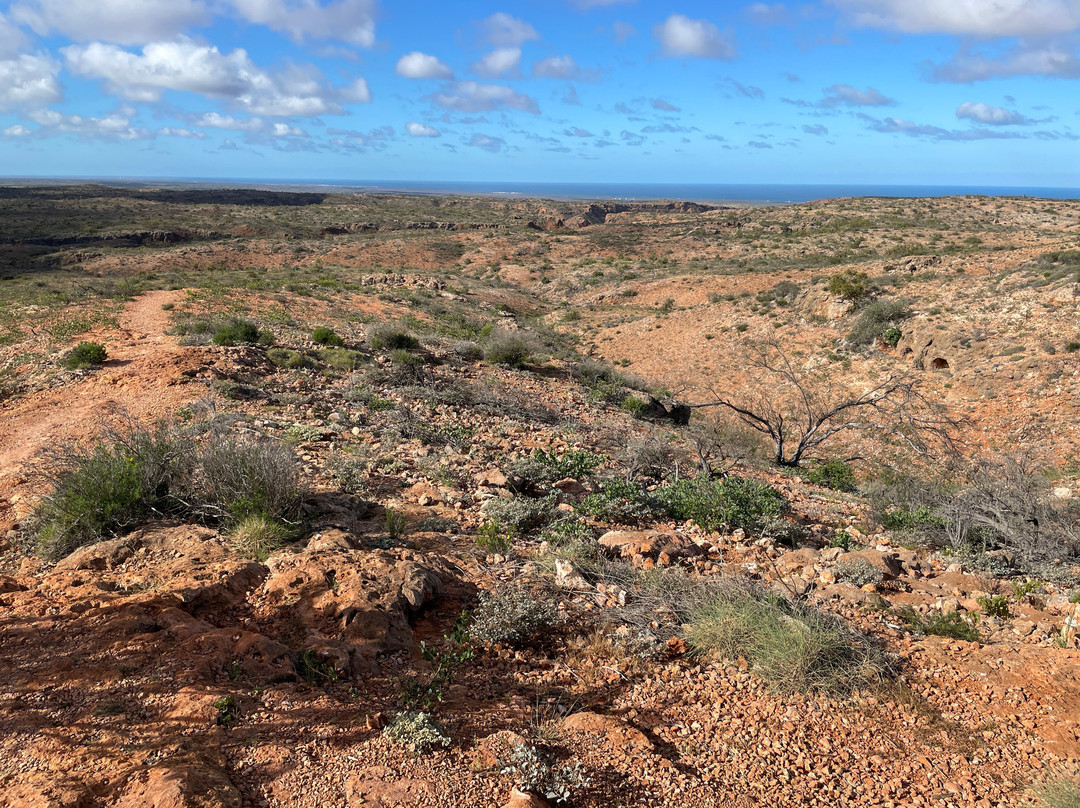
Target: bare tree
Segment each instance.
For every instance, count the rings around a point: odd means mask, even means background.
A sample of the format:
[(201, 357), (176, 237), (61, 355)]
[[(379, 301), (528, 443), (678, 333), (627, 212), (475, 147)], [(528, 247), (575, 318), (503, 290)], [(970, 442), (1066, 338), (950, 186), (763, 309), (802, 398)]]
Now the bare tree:
[(808, 454), (840, 433), (855, 430), (874, 430), (897, 438), (919, 453), (927, 454), (934, 448), (953, 448), (953, 432), (958, 423), (922, 392), (919, 379), (906, 374), (891, 375), (861, 393), (839, 386), (824, 373), (804, 370), (797, 367), (776, 342), (764, 345), (747, 363), (756, 377), (751, 384), (725, 395), (713, 390), (714, 401), (691, 405), (696, 408), (722, 406), (746, 425), (768, 437), (774, 448), (773, 460), (779, 466), (798, 467)]

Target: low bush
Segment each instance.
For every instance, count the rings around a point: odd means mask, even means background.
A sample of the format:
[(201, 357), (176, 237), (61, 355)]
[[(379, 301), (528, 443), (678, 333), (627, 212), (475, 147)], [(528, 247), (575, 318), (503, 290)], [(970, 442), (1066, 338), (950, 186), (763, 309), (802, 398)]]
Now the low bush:
[(105, 346), (100, 343), (83, 341), (76, 345), (67, 355), (64, 360), (64, 366), (71, 370), (75, 370), (99, 366), (107, 360), (107, 352)]
[(434, 721), (428, 713), (407, 711), (398, 714), (391, 723), (384, 728), (383, 735), (395, 743), (405, 747), (415, 754), (421, 754), (435, 747), (449, 747), (451, 740)]
[(371, 347), (376, 350), (411, 350), (419, 347), (419, 341), (407, 329), (392, 323), (384, 323), (377, 326), (370, 332), (368, 340)]
[(583, 773), (580, 761), (561, 766), (556, 766), (551, 756), (531, 744), (519, 743), (513, 746), (505, 760), (499, 760), (500, 774), (513, 776), (516, 788), (523, 792), (538, 795), (548, 802), (554, 804), (570, 804), (574, 788), (587, 785), (589, 780)]
[(556, 496), (552, 494), (542, 498), (534, 499), (520, 496), (509, 499), (493, 499), (485, 510), (486, 515), (501, 531), (505, 531), (514, 536), (525, 536), (539, 530), (554, 519), (556, 514)]
[(706, 530), (717, 530), (725, 526), (750, 531), (759, 531), (782, 514), (787, 506), (781, 494), (769, 486), (752, 479), (732, 476), (718, 481), (705, 478), (685, 479), (657, 490), (654, 496), (671, 517), (680, 520), (692, 520)]
[(519, 336), (496, 331), (486, 342), (484, 349), (484, 358), (488, 363), (516, 369), (522, 369), (526, 366), (532, 355), (532, 351), (526, 341)]
[(1033, 791), (1036, 801), (1033, 808), (1077, 808), (1080, 804), (1080, 775), (1075, 774), (1053, 777), (1033, 787)]
[(240, 519), (230, 532), (230, 539), (234, 547), (242, 556), (262, 563), (271, 555), (282, 548), (292, 535), (289, 527), (261, 513), (255, 513)]
[(883, 339), (894, 347), (902, 335), (897, 326), (911, 315), (907, 299), (883, 299), (868, 303), (862, 310), (847, 338), (847, 342), (853, 346), (858, 347), (869, 345), (879, 338)]
[(947, 613), (939, 612), (933, 612), (923, 617), (909, 607), (900, 612), (899, 616), (912, 630), (922, 634), (947, 637), (953, 639), (974, 642), (978, 642), (982, 639), (981, 635), (968, 617), (959, 611)]
[(601, 521), (625, 524), (632, 524), (654, 512), (654, 504), (643, 488), (637, 483), (620, 479), (610, 479), (602, 483), (601, 491), (587, 496), (576, 506), (576, 510)]
[(303, 355), (296, 351), (282, 348), (269, 348), (266, 353), (267, 357), (275, 366), (286, 369), (298, 369), (306, 367), (310, 364), (308, 360)]
[(808, 471), (807, 478), (813, 484), (843, 492), (852, 493), (857, 492), (858, 488), (854, 472), (849, 465), (842, 460), (834, 459), (817, 465)]
[(260, 515), (279, 520), (288, 521), (297, 517), (301, 492), (298, 467), (294, 453), (282, 444), (253, 438), (241, 438), (214, 431), (195, 450), (194, 466), (188, 485), (197, 511), (209, 518), (228, 523), (236, 523), (249, 516)]
[(722, 588), (695, 607), (685, 633), (686, 640), (695, 654), (716, 653), (727, 659), (745, 658), (753, 670), (778, 689), (792, 691), (847, 692), (881, 680), (889, 673), (890, 667), (883, 651), (870, 639), (848, 628), (838, 619), (806, 604), (793, 602), (749, 584), (741, 584)]
[(261, 344), (268, 345), (273, 343), (273, 334), (268, 331), (260, 331), (257, 324), (251, 321), (240, 318), (231, 318), (215, 330), (211, 340), (215, 346), (231, 346)]
[(491, 590), (481, 592), (478, 605), (472, 614), (472, 621), (469, 627), (469, 639), (482, 644), (492, 645), (499, 644), (522, 648), (558, 624), (560, 617), (554, 600), (545, 592), (531, 590), (520, 584), (505, 584)]
[(849, 269), (841, 273), (830, 276), (827, 283), (829, 293), (850, 301), (857, 302), (862, 300), (870, 294), (872, 289), (868, 275), (864, 272)]
[(312, 341), (316, 344), (329, 347), (343, 347), (345, 343), (343, 339), (331, 329), (325, 326), (321, 326), (314, 329), (311, 336)]
[(587, 450), (568, 450), (561, 454), (557, 454), (553, 451), (547, 452), (541, 449), (536, 449), (531, 457), (551, 472), (551, 476), (555, 481), (566, 478), (582, 479), (591, 475), (605, 460), (604, 456)]
[(838, 563), (835, 570), (836, 579), (841, 582), (847, 582), (859, 587), (867, 585), (878, 585), (884, 580), (884, 572), (879, 568), (864, 558), (855, 558)]
[(330, 369), (344, 373), (355, 370), (367, 357), (359, 352), (343, 348), (330, 347), (319, 350), (317, 356)]

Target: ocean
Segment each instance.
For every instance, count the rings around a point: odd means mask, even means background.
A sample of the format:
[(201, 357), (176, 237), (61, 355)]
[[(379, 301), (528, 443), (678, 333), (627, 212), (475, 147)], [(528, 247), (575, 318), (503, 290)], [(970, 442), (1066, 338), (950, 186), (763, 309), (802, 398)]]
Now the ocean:
[(701, 184), (506, 182), (482, 181), (424, 181), (215, 178), (53, 178), (0, 178), (0, 184), (44, 184), (93, 183), (129, 187), (208, 188), (252, 188), (291, 191), (315, 191), (339, 193), (390, 193), (537, 198), (560, 200), (664, 200), (726, 203), (784, 204), (842, 197), (880, 197), (913, 198), (953, 196), (1000, 196), (1057, 199), (1080, 199), (1080, 188), (1002, 186), (813, 184)]

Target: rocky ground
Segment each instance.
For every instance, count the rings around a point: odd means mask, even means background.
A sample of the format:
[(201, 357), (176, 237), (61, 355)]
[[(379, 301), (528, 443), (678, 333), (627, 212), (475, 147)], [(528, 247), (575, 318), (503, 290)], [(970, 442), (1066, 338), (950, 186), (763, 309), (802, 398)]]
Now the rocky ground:
[[(471, 210), (462, 229), (408, 228), (465, 244), (472, 269), (436, 274), (442, 242), (409, 242), (380, 222), (332, 235), (337, 269), (300, 274), (308, 289), (231, 287), (149, 290), (93, 321), (94, 301), (54, 302), (8, 321), (19, 333), (0, 348), (18, 386), (0, 406), (0, 711), (0, 803), (17, 808), (541, 805), (512, 764), (514, 749), (534, 748), (558, 768), (578, 764), (569, 799), (575, 805), (1013, 806), (1030, 798), (1029, 786), (1074, 768), (1080, 757), (1080, 675), (1074, 569), (1017, 589), (1031, 576), (994, 574), (879, 525), (862, 497), (812, 485), (805, 477), (747, 463), (735, 468), (777, 489), (786, 503), (784, 522), (802, 527), (796, 546), (766, 533), (659, 518), (597, 518), (587, 504), (609, 476), (626, 476), (636, 449), (658, 440), (672, 447), (664, 467), (695, 467), (687, 435), (671, 421), (636, 418), (577, 379), (574, 358), (553, 352), (516, 370), (484, 363), (461, 347), (462, 334), (434, 331), (448, 314), (420, 299), (525, 334), (529, 310), (585, 340), (585, 348), (691, 396), (739, 378), (736, 335), (778, 332), (809, 346), (850, 325), (851, 306), (810, 288), (815, 268), (693, 278), (701, 256), (758, 249), (750, 239), (717, 245), (713, 231), (789, 235), (794, 224), (834, 235), (859, 212), (834, 204), (769, 211), (602, 211), (528, 207), (501, 214), (545, 238), (490, 268), (515, 243), (475, 226), (491, 215)], [(33, 507), (48, 490), (35, 472), (37, 451), (67, 439), (87, 440), (108, 415), (144, 422), (169, 417), (181, 426), (206, 424), (292, 446), (304, 480), (303, 536), (267, 556), (242, 552), (224, 525), (158, 519), (49, 563), (33, 553)], [(923, 276), (903, 289), (924, 304), (895, 347), (836, 369), (865, 375), (864, 363), (946, 358), (949, 367), (929, 380), (999, 440), (1019, 434), (1065, 457), (1074, 446), (1075, 364), (1070, 351), (1001, 353), (1000, 345), (1064, 342), (1076, 306), (1062, 285), (1017, 288), (995, 308), (962, 307), (949, 291), (1007, 267), (1018, 273), (1039, 254), (1026, 242), (997, 265), (997, 252), (964, 262), (966, 281)], [(882, 644), (891, 668), (882, 681), (839, 693), (778, 687), (743, 658), (692, 654), (678, 627), (660, 613), (643, 615), (638, 574), (677, 569), (701, 580), (750, 579), (824, 609)], [(454, 629), (463, 610), (477, 610), (480, 594), (521, 582), (560, 615), (545, 635), (522, 644), (477, 642), (466, 655)], [(535, 502), (550, 490), (553, 512), (579, 521), (589, 550), (570, 553), (541, 531), (526, 531), (509, 546), (477, 543), (496, 503)], [(264, 346), (217, 347), (166, 333), (174, 325), (221, 311), (251, 316), (274, 331), (278, 347), (312, 355), (307, 367), (275, 365)], [(985, 222), (999, 241), (1018, 238), (1006, 225), (1030, 227), (1039, 249), (1074, 237), (1075, 210), (979, 200), (954, 226)], [(557, 457), (584, 450), (602, 459), (599, 468), (531, 489), (515, 470), (538, 449)], [(384, 731), (405, 707), (429, 711), (450, 742), (416, 754)], [(396, 356), (373, 345), (377, 324), (409, 323), (422, 337), (422, 372), (402, 379)], [(756, 311), (710, 303), (710, 295), (771, 290), (782, 276), (803, 285), (793, 306)], [(615, 241), (645, 232), (640, 261), (657, 270), (619, 268), (629, 248), (579, 244), (564, 232), (602, 228)], [(111, 359), (96, 370), (64, 372), (57, 360), (77, 338), (104, 341)], [(343, 335), (350, 356), (313, 353), (310, 328), (327, 322)], [(918, 627), (954, 613), (977, 630), (968, 640), (934, 635)], [(106, 279), (131, 258), (120, 248), (88, 260)], [(371, 249), (403, 261), (411, 272), (371, 272)], [(254, 238), (243, 242), (235, 271), (271, 248)], [(197, 248), (144, 255), (153, 272)], [(596, 555), (618, 566), (623, 579), (589, 573)], [(985, 343), (937, 335), (966, 333), (978, 321), (988, 329)], [(75, 315), (91, 324), (74, 338), (55, 326)], [(887, 276), (891, 259), (866, 259), (868, 275)], [(932, 271), (951, 274), (962, 259), (949, 255)], [(983, 604), (996, 594), (1006, 606), (994, 616)], [(649, 242), (651, 227), (682, 240)], [(1067, 477), (1057, 483), (1063, 498), (1076, 487)], [(1025, 401), (1036, 407), (1015, 429)]]

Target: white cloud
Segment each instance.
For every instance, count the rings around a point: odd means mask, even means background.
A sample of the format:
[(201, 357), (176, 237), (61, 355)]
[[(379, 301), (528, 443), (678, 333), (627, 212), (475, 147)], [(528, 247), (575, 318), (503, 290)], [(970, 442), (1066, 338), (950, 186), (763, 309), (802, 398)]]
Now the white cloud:
[(43, 36), (54, 32), (76, 41), (104, 41), (130, 45), (173, 38), (191, 26), (208, 22), (210, 18), (206, 4), (201, 0), (88, 0), (23, 0), (12, 5), (11, 13), (13, 18)]
[(670, 57), (691, 57), (730, 60), (736, 58), (737, 53), (735, 48), (715, 25), (703, 19), (692, 19), (680, 14), (673, 14), (662, 23), (654, 26), (653, 35), (661, 44), (662, 55)]
[(60, 86), (56, 78), (60, 65), (48, 56), (39, 54), (21, 54), (13, 58), (0, 60), (0, 110), (29, 106), (37, 106), (58, 101), (62, 95)]
[(156, 134), (160, 136), (167, 136), (188, 139), (206, 139), (206, 133), (183, 128), (166, 127), (158, 130)]
[(0, 13), (0, 59), (6, 59), (14, 56), (23, 48), (26, 43), (26, 37), (21, 30), (10, 22), (1, 11)]
[(125, 140), (150, 140), (157, 134), (146, 128), (132, 126), (129, 116), (116, 112), (101, 118), (63, 114), (54, 110), (40, 109), (27, 114), (28, 118), (39, 124), (45, 131), (39, 130), (38, 134), (49, 134), (60, 133), (71, 134), (84, 139)]
[(824, 90), (825, 96), (819, 105), (825, 108), (834, 108), (840, 106), (895, 106), (896, 101), (885, 96), (876, 89), (869, 87), (862, 91), (844, 83), (829, 87)]
[(615, 39), (620, 44), (625, 42), (630, 38), (637, 35), (637, 30), (633, 25), (620, 21), (615, 21), (612, 26), (612, 32)]
[(394, 138), (394, 131), (392, 126), (382, 126), (367, 132), (351, 130), (328, 129), (328, 134), (333, 136), (330, 141), (332, 145), (343, 150), (364, 153), (371, 151), (382, 151), (386, 149)]
[(1053, 45), (1042, 47), (1021, 46), (1013, 49), (999, 58), (989, 58), (965, 49), (956, 54), (950, 61), (940, 65), (931, 65), (928, 73), (931, 81), (958, 83), (969, 83), (1003, 77), (1029, 75), (1072, 79), (1080, 77), (1080, 60), (1073, 51)]
[(752, 22), (762, 25), (782, 25), (787, 24), (791, 21), (790, 12), (784, 3), (771, 4), (757, 2), (748, 7), (745, 12), (747, 16)]
[(306, 138), (310, 137), (309, 133), (301, 128), (278, 122), (280, 123), (274, 123), (269, 132), (273, 137), (295, 137)]
[(415, 121), (406, 122), (405, 128), (409, 135), (416, 137), (421, 137), (428, 138), (439, 137), (441, 134), (439, 130)]
[(224, 55), (215, 47), (181, 39), (173, 42), (149, 43), (137, 54), (112, 45), (99, 43), (62, 48), (68, 69), (76, 74), (104, 80), (109, 91), (130, 100), (152, 102), (160, 100), (167, 90), (187, 92), (226, 100), (251, 114), (284, 117), (342, 113), (342, 102), (363, 102), (371, 99), (366, 84), (361, 78), (343, 87), (328, 87), (323, 76), (315, 68), (292, 65), (275, 74), (268, 73), (254, 64), (242, 48)]
[(479, 133), (475, 133), (468, 142), (467, 145), (485, 150), (492, 153), (496, 153), (502, 150), (507, 144), (504, 139)]
[(25, 126), (20, 124), (15, 124), (4, 129), (0, 134), (7, 137), (26, 137), (32, 134), (32, 130)]
[(832, 4), (847, 12), (856, 25), (897, 30), (909, 33), (941, 33), (995, 37), (1046, 35), (1060, 34), (1080, 27), (1080, 0), (829, 0)]
[(417, 51), (413, 51), (401, 57), (396, 64), (395, 72), (401, 76), (413, 79), (448, 79), (453, 77), (453, 72), (450, 67), (434, 56)]
[(326, 3), (315, 0), (229, 0), (237, 13), (248, 21), (265, 26), (285, 34), (298, 42), (308, 38), (338, 40), (365, 47), (372, 47), (375, 42), (375, 0), (336, 0)]
[(529, 40), (538, 40), (540, 36), (532, 25), (503, 12), (498, 12), (480, 22), (483, 40), (496, 47), (518, 47)]
[(976, 102), (966, 102), (957, 107), (956, 114), (957, 119), (968, 119), (985, 125), (1025, 125), (1031, 123), (1026, 117), (1015, 111)]
[(567, 80), (594, 81), (600, 79), (600, 71), (581, 68), (572, 57), (568, 56), (549, 57), (533, 64), (532, 69), (533, 75), (537, 77)]
[(522, 52), (520, 48), (514, 47), (505, 47), (493, 50), (482, 57), (470, 67), (470, 71), (486, 78), (496, 78), (506, 75), (518, 75)]
[(508, 87), (466, 81), (456, 83), (443, 92), (433, 94), (430, 99), (439, 106), (460, 112), (472, 113), (496, 110), (504, 107), (534, 114), (539, 114), (539, 107), (535, 99), (517, 92)]
[(191, 121), (193, 125), (205, 127), (239, 131), (257, 131), (263, 128), (263, 122), (260, 118), (244, 119), (238, 119), (228, 115), (224, 115), (214, 112), (209, 112)]

